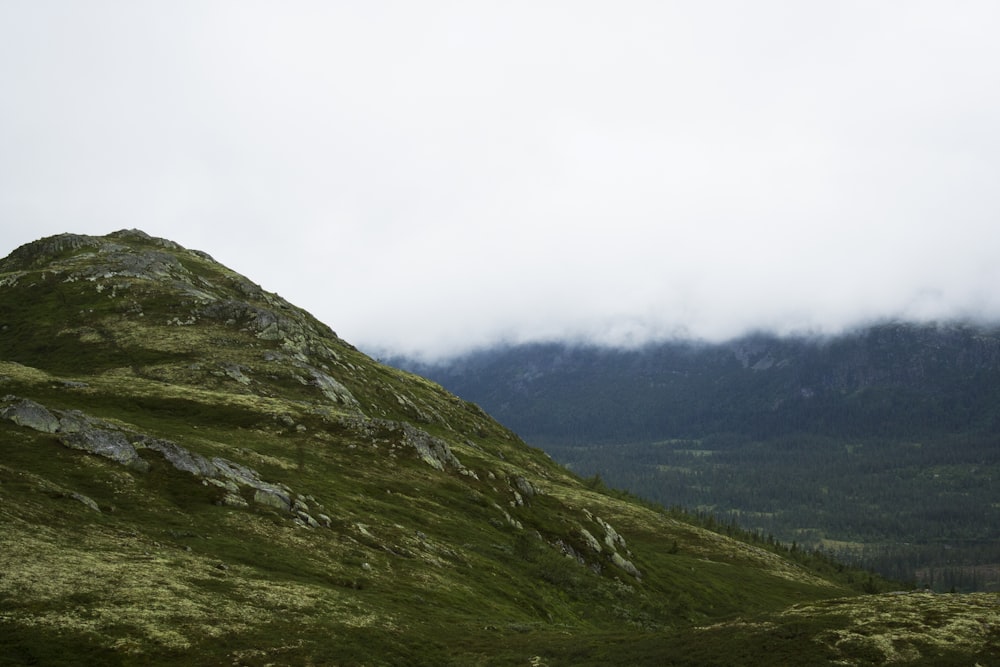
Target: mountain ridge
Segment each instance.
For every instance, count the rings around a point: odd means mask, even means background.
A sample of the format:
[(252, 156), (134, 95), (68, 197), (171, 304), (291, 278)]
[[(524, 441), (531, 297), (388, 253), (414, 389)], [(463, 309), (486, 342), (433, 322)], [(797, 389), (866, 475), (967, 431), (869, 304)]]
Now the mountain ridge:
[[(475, 407), (416, 375), (376, 363), (309, 314), (214, 261), (210, 255), (128, 229), (103, 237), (62, 235), (27, 244), (0, 261), (0, 573), (0, 664), (609, 664), (739, 664), (735, 656), (783, 654), (803, 662), (856, 656), (882, 649), (859, 630), (872, 610), (891, 605), (914, 614), (913, 634), (879, 656), (947, 657), (993, 654), (997, 638), (980, 632), (959, 652), (944, 637), (965, 617), (941, 599), (857, 595), (887, 584), (819, 558), (709, 531), (667, 511), (592, 487)], [(950, 621), (929, 630), (921, 610), (930, 605)], [(967, 608), (993, 615), (993, 599), (967, 598)]]

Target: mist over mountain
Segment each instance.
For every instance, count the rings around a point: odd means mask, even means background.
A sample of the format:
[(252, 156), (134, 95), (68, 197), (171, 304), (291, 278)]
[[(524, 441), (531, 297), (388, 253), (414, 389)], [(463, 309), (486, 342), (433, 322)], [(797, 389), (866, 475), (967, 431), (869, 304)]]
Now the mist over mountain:
[(0, 247), (10, 248), (63, 231), (93, 234), (135, 225), (188, 246), (211, 248), (215, 258), (305, 308), (364, 351), (438, 359), (484, 346), (545, 340), (633, 346), (678, 336), (721, 342), (756, 329), (833, 335), (885, 316), (923, 322), (965, 317), (1000, 318), (1000, 190), (995, 186), (1000, 160), (1000, 76), (999, 5), (989, 0), (966, 0), (959, 11), (940, 2), (893, 3), (716, 0), (712, 5), (639, 0), (626, 8), (608, 3), (449, 3), (375, 5), (302, 0), (292, 3), (196, 2), (128, 3), (45, 0), (0, 3), (0, 62), (6, 103), (0, 109)]
[(491, 348), (435, 364), (391, 361), (425, 375), (480, 406), (581, 475), (599, 474), (605, 482), (670, 506), (677, 505), (813, 547), (829, 549), (894, 576), (917, 579), (945, 590), (953, 586), (998, 589), (1000, 498), (993, 481), (1000, 478), (1000, 328), (966, 322), (917, 323), (886, 322), (839, 336), (804, 338), (757, 334), (717, 344), (677, 341), (630, 350), (554, 343)]

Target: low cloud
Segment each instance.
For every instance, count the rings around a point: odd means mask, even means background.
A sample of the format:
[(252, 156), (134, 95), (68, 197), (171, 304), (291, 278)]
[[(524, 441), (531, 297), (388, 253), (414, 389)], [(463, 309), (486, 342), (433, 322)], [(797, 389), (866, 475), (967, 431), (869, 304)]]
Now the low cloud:
[(182, 2), (167, 4), (46, 1), (0, 6), (0, 77), (6, 89), (0, 124), (0, 239), (6, 251), (38, 237), (65, 231), (100, 234), (131, 226), (200, 249), (312, 312), (362, 348), (434, 356), (500, 341), (571, 338), (626, 345), (676, 335), (719, 339), (755, 329), (831, 332), (878, 318), (1000, 318), (996, 254), (1000, 247), (1000, 46), (993, 34), (1000, 8), (992, 2), (879, 4), (847, 2), (822, 7), (793, 2), (688, 4), (508, 3), (498, 6), (379, 2), (351, 8), (308, 0), (290, 5)]

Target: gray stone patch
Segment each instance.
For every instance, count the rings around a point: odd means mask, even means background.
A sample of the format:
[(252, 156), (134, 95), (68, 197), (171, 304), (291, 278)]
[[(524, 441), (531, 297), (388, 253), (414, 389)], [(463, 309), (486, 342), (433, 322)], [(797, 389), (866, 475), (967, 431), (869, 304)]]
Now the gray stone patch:
[(159, 453), (177, 469), (202, 477), (216, 477), (219, 473), (218, 469), (214, 464), (204, 457), (191, 452), (171, 441), (152, 438), (144, 438), (140, 441), (142, 446)]
[(249, 508), (249, 504), (242, 496), (237, 493), (227, 493), (219, 500), (218, 504), (225, 506), (243, 509)]
[(599, 541), (587, 530), (581, 527), (580, 532), (589, 547), (595, 552), (599, 553), (603, 550)]
[(145, 471), (149, 470), (149, 464), (141, 458), (135, 448), (122, 432), (95, 428), (62, 434), (59, 440), (67, 447), (92, 453), (140, 471)]
[(448, 466), (461, 470), (465, 469), (464, 465), (455, 457), (446, 441), (431, 435), (407, 423), (401, 423), (403, 434), (403, 443), (413, 447), (417, 452), (422, 460), (436, 469), (442, 471)]
[(0, 412), (0, 416), (18, 425), (42, 432), (49, 433), (57, 433), (60, 429), (60, 423), (58, 418), (43, 406), (28, 399), (23, 399)]
[(356, 399), (346, 387), (336, 380), (327, 374), (314, 368), (309, 369), (313, 379), (312, 384), (320, 389), (321, 392), (331, 401), (343, 405), (347, 407), (356, 408), (360, 407)]
[(100, 513), (101, 511), (97, 503), (92, 499), (82, 494), (71, 492), (68, 497), (83, 504), (94, 511)]
[(632, 562), (623, 557), (618, 553), (616, 552), (612, 554), (612, 562), (618, 567), (637, 579), (641, 579), (641, 573)]
[(243, 372), (249, 370), (237, 364), (228, 364), (223, 366), (223, 372), (229, 377), (239, 383), (245, 385), (250, 385), (251, 379)]
[(539, 492), (527, 479), (518, 475), (512, 479), (517, 490), (521, 492), (521, 495), (526, 498), (530, 498)]
[(254, 495), (254, 500), (255, 504), (266, 506), (285, 511), (291, 511), (291, 505), (289, 497), (281, 491), (273, 489), (256, 488)]
[[(142, 472), (149, 471), (149, 464), (137, 453), (143, 449), (157, 452), (176, 469), (192, 474), (203, 482), (221, 488), (225, 493), (220, 504), (241, 508), (249, 506), (242, 494), (242, 488), (252, 489), (255, 504), (274, 508), (293, 515), (306, 525), (316, 528), (331, 525), (331, 520), (325, 515), (320, 515), (320, 520), (312, 518), (305, 500), (293, 499), (294, 493), (286, 486), (267, 482), (261, 479), (257, 471), (247, 466), (218, 457), (209, 459), (168, 440), (160, 439), (120, 429), (109, 422), (91, 417), (79, 411), (52, 411), (30, 400), (9, 396), (2, 400), (12, 403), (0, 412), (0, 416), (22, 426), (43, 432), (57, 434), (59, 440), (64, 446), (99, 456)], [(100, 511), (95, 502), (92, 508)], [(90, 506), (85, 500), (76, 499)]]

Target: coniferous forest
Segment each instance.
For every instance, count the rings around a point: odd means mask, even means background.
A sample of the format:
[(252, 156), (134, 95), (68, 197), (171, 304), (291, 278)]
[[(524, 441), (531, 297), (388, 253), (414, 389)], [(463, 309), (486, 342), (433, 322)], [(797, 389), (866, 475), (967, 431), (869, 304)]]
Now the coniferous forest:
[(682, 508), (803, 549), (818, 549), (848, 563), (864, 565), (886, 576), (942, 591), (997, 590), (1000, 586), (1000, 335), (996, 329), (966, 324), (925, 325), (886, 323), (834, 338), (816, 339), (756, 335), (719, 345), (675, 341), (632, 351), (550, 344), (497, 348), (434, 364), (392, 361), (414, 369), (481, 406), (572, 470), (666, 506)]

